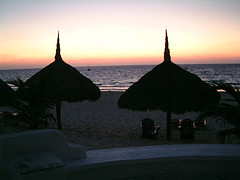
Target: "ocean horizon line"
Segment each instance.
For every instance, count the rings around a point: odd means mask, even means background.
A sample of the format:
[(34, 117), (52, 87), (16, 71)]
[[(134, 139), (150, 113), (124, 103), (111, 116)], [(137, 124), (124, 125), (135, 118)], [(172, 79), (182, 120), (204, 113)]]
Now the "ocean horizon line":
[[(86, 68), (97, 67), (95, 68), (100, 67), (100, 68), (103, 67), (121, 67), (132, 66), (130, 67), (137, 66), (155, 66), (159, 64), (128, 64), (130, 65), (124, 64), (118, 64), (114, 65), (86, 65), (80, 66), (82, 65), (76, 66), (73, 65), (74, 68)], [(182, 64), (183, 66), (186, 65), (240, 65), (240, 63), (174, 63), (179, 65), (181, 66)], [(17, 70), (36, 70), (41, 69), (47, 66), (46, 64), (45, 66), (41, 67), (31, 67), (9, 68), (1, 68), (0, 66), (0, 71)]]
[[(119, 89), (123, 90), (131, 86), (134, 82), (138, 81), (141, 77), (155, 67), (157, 65), (151, 64), (145, 65), (141, 64), (137, 65), (121, 65), (89, 66), (80, 66), (74, 67), (79, 71), (85, 76), (92, 80), (101, 90), (109, 90), (114, 91)], [(225, 64), (179, 64), (182, 68), (200, 77), (203, 81), (207, 81), (211, 82), (216, 81), (222, 81), (239, 87), (240, 81), (240, 64)], [(40, 71), (43, 68), (25, 68), (21, 69), (12, 69), (0, 70), (0, 78), (5, 81), (11, 81), (19, 78), (24, 81), (28, 79), (36, 73)]]

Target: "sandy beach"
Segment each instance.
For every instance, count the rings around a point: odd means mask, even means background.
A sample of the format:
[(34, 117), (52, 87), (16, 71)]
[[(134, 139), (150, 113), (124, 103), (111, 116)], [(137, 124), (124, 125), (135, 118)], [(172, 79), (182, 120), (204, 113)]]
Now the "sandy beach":
[[(64, 102), (62, 105), (62, 120), (64, 129), (63, 131), (68, 141), (74, 143), (85, 145), (89, 149), (103, 148), (118, 147), (163, 144), (169, 143), (165, 140), (166, 116), (164, 112), (158, 111), (141, 112), (118, 108), (117, 101), (122, 92), (102, 92), (101, 98), (95, 102), (86, 101), (77, 103), (70, 103)], [(216, 138), (216, 131), (224, 126), (222, 123), (218, 122), (214, 119), (208, 118), (208, 130), (197, 130), (195, 133), (195, 142), (182, 142), (179, 135), (180, 131), (176, 128), (173, 132), (173, 140), (170, 144), (179, 143), (217, 143)], [(161, 127), (160, 134), (157, 139), (154, 140), (141, 138), (141, 120), (147, 117), (154, 120), (156, 125)], [(173, 115), (172, 119), (182, 119), (189, 118), (193, 120), (197, 117), (198, 113), (194, 112), (190, 112), (185, 114)]]

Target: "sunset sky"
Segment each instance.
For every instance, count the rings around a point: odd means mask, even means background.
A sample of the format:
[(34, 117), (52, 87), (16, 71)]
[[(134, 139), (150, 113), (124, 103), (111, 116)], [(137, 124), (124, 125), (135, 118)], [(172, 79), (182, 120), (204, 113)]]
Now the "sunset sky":
[(57, 32), (60, 29), (61, 54), (64, 60), (74, 66), (97, 65), (145, 64), (156, 64), (161, 62), (163, 58), (164, 44), (164, 32), (166, 28), (168, 29), (170, 48), (172, 58), (175, 63), (240, 63), (240, 0), (37, 0), (0, 0), (0, 69), (42, 67), (48, 64), (54, 60)]

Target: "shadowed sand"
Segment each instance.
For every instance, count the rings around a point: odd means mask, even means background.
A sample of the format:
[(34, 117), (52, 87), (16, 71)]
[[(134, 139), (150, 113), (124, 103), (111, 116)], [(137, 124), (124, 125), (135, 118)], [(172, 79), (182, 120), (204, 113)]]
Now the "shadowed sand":
[[(167, 143), (165, 139), (166, 120), (166, 116), (164, 112), (158, 111), (143, 112), (126, 110), (118, 108), (117, 103), (118, 99), (122, 92), (103, 92), (101, 98), (95, 102), (86, 101), (81, 103), (63, 103), (62, 120), (64, 129), (63, 131), (69, 141), (75, 143), (85, 145), (90, 149), (103, 148), (146, 145), (163, 144)], [(192, 143), (216, 143), (216, 130), (223, 127), (222, 123), (218, 123), (213, 119), (208, 119), (208, 130), (196, 131), (195, 138), (196, 140)], [(140, 123), (142, 119), (147, 117), (152, 118), (155, 122), (155, 123), (161, 127), (160, 136), (155, 140), (141, 139), (141, 128)], [(176, 118), (182, 119), (186, 118), (195, 119), (198, 113), (191, 112), (177, 115), (173, 115), (173, 119)], [(173, 140), (170, 144), (179, 143), (186, 143), (179, 140), (179, 130), (175, 129), (173, 132)]]

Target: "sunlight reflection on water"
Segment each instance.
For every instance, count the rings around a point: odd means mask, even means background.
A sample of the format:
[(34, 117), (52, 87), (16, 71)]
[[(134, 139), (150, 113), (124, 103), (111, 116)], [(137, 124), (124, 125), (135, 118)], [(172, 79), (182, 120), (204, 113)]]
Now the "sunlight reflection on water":
[[(77, 67), (78, 70), (84, 75), (91, 79), (95, 83), (99, 86), (102, 91), (123, 91), (125, 90), (144, 75), (144, 74), (152, 69), (155, 65), (132, 65), (130, 66), (107, 66)], [(190, 65), (179, 65), (183, 68), (199, 76), (202, 80), (207, 81), (222, 81), (233, 84), (238, 87), (240, 83), (240, 64), (192, 64)], [(41, 69), (22, 69), (14, 70), (0, 70), (0, 78), (7, 81), (12, 80), (17, 78), (21, 78), (22, 80), (26, 80), (30, 77)]]

